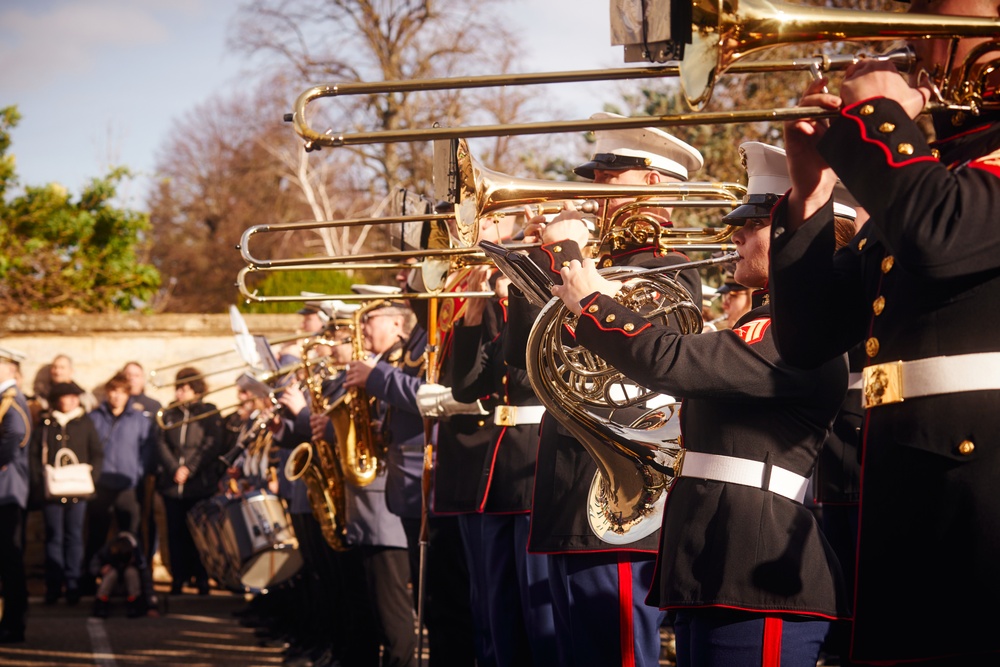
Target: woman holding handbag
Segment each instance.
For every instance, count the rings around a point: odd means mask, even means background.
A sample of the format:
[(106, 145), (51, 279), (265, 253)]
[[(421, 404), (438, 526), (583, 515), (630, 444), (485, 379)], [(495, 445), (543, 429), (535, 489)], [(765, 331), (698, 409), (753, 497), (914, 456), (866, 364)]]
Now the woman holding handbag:
[(61, 595), (64, 585), (67, 604), (76, 605), (80, 598), (79, 584), (84, 560), (84, 526), (88, 495), (54, 495), (47, 482), (46, 466), (55, 466), (68, 460), (91, 465), (92, 482), (100, 475), (103, 459), (103, 444), (91, 420), (81, 405), (82, 388), (73, 381), (56, 383), (52, 386), (48, 397), (50, 409), (43, 414), (33, 441), (32, 461), (38, 464), (35, 480), (40, 493), (44, 498), (42, 507), (45, 526), (45, 604), (54, 604)]

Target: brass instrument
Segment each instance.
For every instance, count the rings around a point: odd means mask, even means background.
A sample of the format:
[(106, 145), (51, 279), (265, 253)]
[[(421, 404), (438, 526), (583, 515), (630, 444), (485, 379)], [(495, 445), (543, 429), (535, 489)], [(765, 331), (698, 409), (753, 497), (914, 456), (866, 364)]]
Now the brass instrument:
[[(376, 94), (389, 92), (625, 79), (658, 76), (679, 76), (688, 104), (699, 112), (708, 102), (717, 76), (727, 71), (737, 73), (791, 71), (801, 69), (800, 61), (741, 63), (736, 61), (752, 52), (771, 47), (812, 42), (926, 39), (996, 38), (1000, 33), (1000, 19), (818, 8), (771, 0), (674, 0), (691, 2), (691, 25), (675, 26), (675, 46), (684, 48), (681, 62), (659, 68), (636, 68), (472, 78), (468, 80), (440, 79), (353, 84), (316, 85), (297, 97), (292, 114), (285, 115), (305, 142), (306, 150), (354, 145), (520, 135), (727, 123), (772, 122), (831, 116), (832, 112), (818, 107), (681, 114), (639, 117), (394, 130), (349, 133), (321, 133), (308, 126), (305, 107), (315, 99), (346, 94)], [(997, 102), (987, 91), (985, 70), (967, 65), (960, 69), (976, 80), (951, 78), (951, 68), (926, 75), (937, 92), (926, 110), (962, 110), (975, 114), (981, 109), (996, 108)], [(850, 60), (816, 58), (808, 69), (817, 72), (846, 67)], [(669, 0), (651, 0), (649, 12), (670, 12)]]
[[(346, 541), (346, 502), (342, 464), (338, 450), (341, 446), (340, 440), (334, 445), (321, 438), (299, 444), (290, 454), (283, 472), (290, 482), (302, 478), (305, 484), (313, 515), (320, 524), (322, 533), (329, 546), (338, 552), (348, 549)], [(308, 373), (305, 381), (311, 401), (312, 414), (325, 414), (334, 408), (327, 406), (322, 390), (323, 373)], [(302, 357), (305, 362), (317, 345), (331, 345), (335, 342), (322, 337), (316, 337), (302, 344)]]
[[(276, 405), (274, 385), (283, 380), (290, 374), (302, 369), (302, 363), (294, 363), (272, 372), (261, 372), (250, 370), (244, 371), (236, 382), (213, 389), (207, 392), (201, 399), (210, 394), (238, 387), (248, 391), (257, 397), (268, 400), (272, 405)], [(177, 421), (165, 422), (165, 414), (172, 409), (180, 407), (185, 403), (174, 401), (162, 407), (156, 414), (156, 422), (161, 429), (167, 430), (227, 412), (240, 407), (242, 403), (221, 407), (196, 415), (192, 415)], [(184, 381), (191, 381), (190, 377)]]
[[(746, 187), (738, 183), (694, 182), (665, 183), (653, 186), (562, 182), (514, 177), (487, 168), (474, 158), (464, 140), (459, 142), (456, 152), (459, 180), (459, 200), (454, 213), (388, 218), (362, 218), (334, 221), (319, 221), (253, 226), (244, 231), (238, 248), (249, 265), (239, 272), (237, 283), (242, 295), (249, 300), (261, 302), (303, 300), (300, 295), (264, 296), (247, 287), (247, 275), (262, 271), (303, 270), (392, 269), (413, 268), (403, 261), (410, 258), (423, 258), (425, 271), (430, 260), (451, 259), (452, 268), (489, 262), (482, 251), (477, 248), (480, 220), (527, 206), (551, 207), (553, 202), (577, 201), (591, 214), (596, 213), (602, 200), (634, 197), (635, 203), (623, 207), (610, 218), (598, 218), (598, 244), (612, 229), (642, 226), (643, 209), (720, 207), (728, 211), (740, 205)], [(308, 257), (268, 260), (254, 256), (250, 249), (251, 239), (257, 234), (335, 227), (398, 223), (402, 222), (437, 222), (447, 224), (449, 247), (343, 256)], [(719, 244), (729, 238), (733, 228), (718, 228), (670, 228), (665, 231), (671, 243), (682, 245), (688, 250), (724, 250)], [(492, 297), (492, 293), (444, 292), (439, 289), (399, 296), (407, 299)], [(365, 300), (367, 295), (337, 294), (333, 295), (311, 295), (309, 299)], [(529, 248), (530, 243), (510, 247)]]
[[(530, 333), (527, 354), (528, 377), (546, 411), (572, 433), (594, 459), (598, 469), (590, 488), (587, 513), (593, 532), (604, 541), (614, 544), (630, 544), (658, 530), (673, 471), (673, 463), (680, 449), (676, 404), (672, 399), (635, 384), (593, 352), (579, 346), (570, 346), (563, 340), (563, 333), (574, 328), (578, 318), (558, 299), (551, 299), (542, 309)], [(701, 307), (676, 280), (668, 276), (676, 271), (732, 261), (734, 253), (717, 258), (654, 269), (616, 267), (600, 271), (606, 278), (626, 281), (615, 300), (640, 313), (649, 321), (669, 325), (683, 334), (701, 332), (703, 324)]]
[[(369, 485), (374, 481), (385, 461), (385, 444), (373, 426), (371, 415), (371, 398), (363, 388), (355, 387), (348, 389), (329, 409), (330, 417), (336, 436), (341, 468), (344, 478), (355, 486), (362, 487)], [(377, 299), (366, 303), (352, 314), (352, 360), (361, 360), (366, 357), (361, 330), (364, 318), (371, 310), (391, 304), (389, 300)]]

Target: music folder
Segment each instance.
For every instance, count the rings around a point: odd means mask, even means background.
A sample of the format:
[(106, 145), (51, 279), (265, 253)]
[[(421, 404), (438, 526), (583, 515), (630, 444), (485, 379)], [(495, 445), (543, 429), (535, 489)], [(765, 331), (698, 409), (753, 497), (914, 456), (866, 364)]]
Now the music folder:
[(501, 272), (519, 289), (523, 292), (528, 301), (537, 307), (544, 307), (552, 298), (551, 287), (555, 284), (551, 277), (528, 256), (524, 253), (506, 248), (502, 245), (483, 240), (478, 245), (484, 252), (496, 265)]

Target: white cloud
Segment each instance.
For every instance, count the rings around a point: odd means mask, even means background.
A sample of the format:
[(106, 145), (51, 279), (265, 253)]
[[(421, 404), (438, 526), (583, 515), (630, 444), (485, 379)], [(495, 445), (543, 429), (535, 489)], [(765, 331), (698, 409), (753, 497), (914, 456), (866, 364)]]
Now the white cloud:
[(7, 95), (15, 96), (20, 93), (56, 84), (68, 77), (91, 74), (102, 54), (122, 50), (123, 58), (126, 49), (166, 43), (171, 36), (167, 23), (170, 14), (197, 14), (203, 6), (201, 0), (59, 0), (53, 3), (23, 2), (8, 3), (0, 14), (0, 84)]

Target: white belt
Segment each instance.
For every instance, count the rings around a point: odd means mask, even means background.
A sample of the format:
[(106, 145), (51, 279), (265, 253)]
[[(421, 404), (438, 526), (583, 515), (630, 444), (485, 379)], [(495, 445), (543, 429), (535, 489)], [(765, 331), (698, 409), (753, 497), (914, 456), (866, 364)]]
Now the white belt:
[(539, 405), (516, 406), (504, 405), (500, 405), (495, 408), (494, 423), (499, 426), (514, 426), (528, 424), (536, 424), (540, 423), (546, 407)]
[(901, 402), (905, 399), (938, 394), (988, 390), (1000, 390), (1000, 352), (988, 352), (962, 355), (944, 356), (907, 361), (889, 362), (864, 368), (863, 407), (869, 408), (881, 405)]
[(764, 462), (686, 450), (682, 450), (675, 467), (675, 477), (694, 477), (749, 486), (766, 490), (801, 503), (805, 500), (809, 479), (778, 466), (770, 466), (770, 474), (765, 487), (765, 476), (767, 469)]

